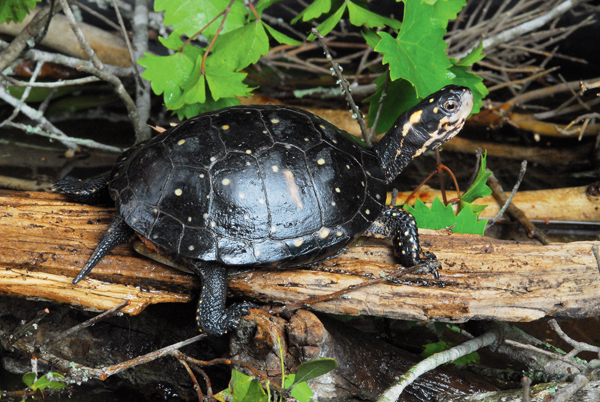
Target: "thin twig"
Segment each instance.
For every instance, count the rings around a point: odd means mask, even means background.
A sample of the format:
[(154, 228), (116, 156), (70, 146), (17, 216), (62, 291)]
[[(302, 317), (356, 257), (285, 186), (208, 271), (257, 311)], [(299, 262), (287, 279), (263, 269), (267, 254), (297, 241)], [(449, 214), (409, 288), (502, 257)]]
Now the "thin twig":
[(368, 135), (369, 141), (373, 141), (372, 140), (374, 136), (377, 124), (380, 117), (384, 102), (384, 100), (387, 94), (387, 90), (389, 85), (390, 80), (389, 69), (386, 74), (386, 78), (384, 86), (382, 90), (381, 96), (379, 102), (378, 109), (374, 120), (372, 124), (372, 127)]
[(77, 26), (77, 22), (73, 13), (70, 8), (67, 0), (60, 0), (61, 5), (64, 13), (70, 25), (72, 30), (76, 37), (82, 49), (91, 61), (95, 68), (102, 71), (104, 67), (103, 64), (96, 55), (80, 28)]
[[(133, 60), (139, 60), (148, 49), (149, 34), (148, 31), (148, 0), (135, 0), (132, 21), (133, 37), (132, 39), (134, 47)], [(147, 124), (146, 124), (150, 117), (151, 105), (151, 86), (149, 81), (145, 81), (141, 76), (139, 84), (136, 80), (136, 96), (135, 101), (140, 123), (142, 127), (140, 132), (136, 134), (136, 144), (151, 137), (151, 131)], [(145, 69), (138, 65), (140, 73)]]
[(356, 105), (351, 94), (351, 90), (348, 85), (348, 81), (343, 76), (341, 66), (333, 61), (333, 58), (324, 42), (324, 37), (320, 34), (316, 28), (312, 28), (312, 32), (317, 38), (319, 44), (325, 53), (327, 59), (330, 63), (335, 74), (338, 78), (337, 83), (341, 85), (344, 94), (351, 108), (352, 117), (357, 119), (359, 125), (361, 130), (362, 136), (367, 146), (371, 146), (371, 140), (362, 114)]
[(51, 346), (55, 346), (60, 340), (69, 336), (76, 332), (93, 325), (104, 319), (109, 317), (117, 313), (124, 307), (130, 304), (130, 300), (125, 300), (113, 308), (112, 308), (98, 315), (75, 326), (74, 326), (52, 338), (48, 338), (42, 347)]
[(98, 77), (92, 76), (81, 78), (68, 80), (64, 80), (52, 82), (26, 82), (14, 79), (14, 78), (0, 74), (0, 77), (10, 82), (11, 85), (25, 87), (51, 88), (55, 88), (73, 85), (81, 85), (89, 83), (101, 81)]
[(476, 338), (467, 341), (462, 344), (447, 350), (443, 352), (437, 353), (423, 360), (409, 369), (405, 374), (401, 376), (398, 383), (389, 388), (378, 398), (378, 402), (396, 402), (405, 388), (416, 380), (423, 374), (436, 368), (442, 365), (450, 362), (484, 347), (494, 344), (500, 337), (498, 330), (491, 330)]
[[(19, 114), (22, 107), (29, 96), (32, 88), (28, 86), (24, 91), (20, 99), (18, 104), (14, 108), (13, 112), (9, 118), (4, 121), (0, 123), (0, 127), (1, 127), (13, 121)], [(42, 69), (44, 62), (38, 62), (30, 78), (29, 84), (34, 84)], [(1, 76), (5, 77), (4, 75)]]
[(509, 206), (517, 192), (524, 177), (526, 170), (527, 164), (527, 160), (523, 160), (521, 164), (519, 175), (517, 181), (514, 186), (510, 196), (508, 198), (498, 213), (493, 219), (489, 220), (487, 225), (486, 230), (496, 223), (504, 214), (506, 210)]
[(123, 21), (123, 19), (119, 10), (116, 0), (112, 0), (113, 7), (118, 20), (122, 36), (126, 44), (129, 53), (133, 68), (135, 73), (136, 83), (139, 87), (144, 88), (145, 86), (142, 80), (138, 69), (138, 65), (136, 61), (129, 37)]

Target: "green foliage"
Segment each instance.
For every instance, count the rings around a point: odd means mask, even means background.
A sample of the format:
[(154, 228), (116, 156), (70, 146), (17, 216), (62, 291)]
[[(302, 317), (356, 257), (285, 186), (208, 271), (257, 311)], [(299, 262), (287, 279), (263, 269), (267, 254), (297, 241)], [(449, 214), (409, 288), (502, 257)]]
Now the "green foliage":
[(64, 376), (58, 373), (54, 372), (50, 372), (36, 380), (36, 374), (32, 372), (28, 373), (24, 374), (22, 379), (26, 386), (34, 390), (43, 390), (47, 388), (54, 389), (61, 389), (67, 387), (66, 383), (51, 380), (46, 377), (55, 377), (64, 378)]
[(0, 0), (0, 24), (13, 22), (18, 23), (22, 22), (25, 17), (31, 10), (35, 8), (37, 2), (41, 0)]
[[(163, 95), (166, 107), (176, 112), (180, 118), (192, 116), (199, 112), (220, 108), (224, 104), (238, 104), (236, 97), (249, 95), (252, 90), (245, 82), (246, 74), (242, 71), (270, 50), (269, 37), (282, 44), (296, 45), (300, 43), (261, 21), (263, 11), (280, 0), (261, 0), (256, 4), (257, 20), (254, 13), (249, 12), (242, 1), (216, 0), (155, 0), (155, 11), (165, 11), (165, 23), (173, 26), (174, 31), (168, 39), (160, 42), (176, 53), (169, 56), (158, 56), (147, 54), (138, 62), (147, 69), (142, 76), (152, 82), (152, 90), (159, 95)], [(336, 27), (342, 18), (347, 18), (353, 25), (363, 28), (363, 35), (368, 45), (383, 56), (383, 63), (388, 65), (391, 80), (377, 129), (378, 133), (387, 131), (402, 112), (433, 92), (447, 84), (467, 85), (475, 95), (474, 114), (481, 108), (481, 99), (488, 94), (481, 78), (466, 70), (483, 56), (480, 47), (461, 60), (451, 59), (445, 54), (446, 44), (443, 39), (449, 20), (454, 18), (465, 4), (465, 0), (405, 0), (403, 22), (367, 10), (368, 3), (360, 0), (315, 0), (291, 22), (321, 20), (317, 28), (324, 36)], [(194, 37), (200, 33), (210, 42), (215, 41), (209, 54), (205, 55), (207, 48), (201, 49), (189, 43), (184, 46), (180, 36)], [(367, 100), (371, 103), (369, 120), (373, 121), (377, 110), (385, 80), (385, 74), (376, 80), (377, 92)], [(223, 23), (222, 31), (217, 35), (217, 29)], [(32, 0), (9, 0), (9, 2)], [(311, 34), (309, 40), (315, 39)]]
[[(376, 129), (378, 133), (387, 131), (404, 110), (408, 109), (433, 92), (448, 84), (468, 86), (473, 92), (475, 101), (472, 113), (476, 113), (481, 109), (482, 99), (489, 93), (482, 83), (482, 79), (473, 73), (467, 71), (471, 65), (483, 57), (481, 46), (459, 61), (448, 57), (445, 52), (447, 45), (443, 39), (449, 19), (454, 19), (465, 4), (465, 0), (409, 1), (403, 0), (405, 5), (403, 24), (396, 37), (384, 32), (375, 33), (371, 31), (362, 32), (368, 44), (384, 56), (383, 63), (389, 66), (391, 82), (388, 89), (382, 113)], [(369, 121), (374, 121), (385, 80), (381, 77), (377, 82), (377, 92), (365, 101), (371, 102)], [(401, 97), (401, 102), (397, 103), (397, 96)]]
[[(441, 341), (434, 343), (430, 344), (426, 344), (424, 351), (420, 355), (421, 357), (426, 358), (438, 353), (445, 351), (455, 346), (455, 345), (449, 342)], [(478, 363), (480, 358), (476, 352), (472, 352), (453, 361), (452, 363), (456, 366), (465, 366), (471, 363)]]
[(486, 184), (487, 177), (492, 173), (486, 171), (486, 155), (485, 152), (482, 156), (478, 173), (470, 189), (461, 197), (459, 214), (455, 215), (452, 205), (444, 205), (437, 196), (434, 200), (430, 209), (419, 199), (416, 201), (415, 206), (405, 205), (404, 209), (411, 213), (415, 219), (418, 227), (421, 228), (438, 230), (441, 229), (448, 229), (455, 233), (467, 233), (483, 235), (487, 221), (486, 219), (478, 219), (480, 213), (485, 209), (486, 205), (475, 205), (471, 204), (475, 199), (489, 195), (492, 191)]
[[(306, 382), (309, 380), (325, 374), (337, 367), (337, 362), (333, 359), (323, 358), (313, 360), (302, 364), (298, 367), (295, 374), (283, 375), (283, 388), (290, 390), (290, 395), (300, 402), (310, 402), (313, 394)], [(269, 399), (260, 382), (253, 377), (244, 374), (234, 369), (232, 372), (229, 388), (214, 396), (216, 399), (223, 402), (227, 401), (238, 402), (267, 402)]]
[[(165, 11), (165, 23), (173, 26), (174, 31), (167, 40), (161, 38), (162, 45), (176, 52), (168, 56), (157, 56), (146, 53), (137, 63), (147, 68), (142, 76), (151, 81), (152, 90), (158, 95), (163, 95), (166, 108), (176, 112), (180, 118), (195, 116), (198, 112), (217, 109), (227, 105), (240, 104), (235, 97), (248, 96), (252, 90), (244, 81), (247, 75), (240, 71), (256, 62), (269, 51), (269, 35), (279, 43), (296, 45), (300, 43), (250, 15), (241, 0), (237, 0), (233, 2), (226, 16), (222, 14), (229, 4), (229, 0), (156, 0), (155, 11)], [(215, 40), (209, 54), (205, 54), (207, 49), (201, 49), (191, 44), (184, 45), (181, 36), (193, 37), (201, 32), (209, 41)], [(260, 12), (277, 1), (270, 0), (258, 3)], [(217, 37), (217, 29), (223, 21), (223, 27)]]

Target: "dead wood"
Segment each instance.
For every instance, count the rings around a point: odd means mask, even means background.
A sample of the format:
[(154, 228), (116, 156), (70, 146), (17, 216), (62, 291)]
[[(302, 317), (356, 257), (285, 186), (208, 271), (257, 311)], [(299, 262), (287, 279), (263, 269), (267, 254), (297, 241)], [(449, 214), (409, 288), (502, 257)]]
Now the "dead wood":
[[(451, 322), (462, 322), (472, 319), (488, 319), (514, 321), (530, 321), (549, 315), (559, 317), (586, 317), (600, 314), (600, 278), (598, 264), (591, 249), (600, 242), (579, 242), (541, 246), (536, 244), (505, 241), (471, 235), (459, 235), (428, 231), (422, 235), (423, 246), (437, 255), (442, 267), (438, 281), (429, 274), (407, 276), (400, 282), (390, 282), (354, 291), (340, 299), (312, 305), (311, 309), (331, 313), (353, 315), (363, 314), (413, 320), (437, 320)], [(199, 287), (198, 279), (134, 254), (129, 244), (118, 247), (96, 267), (89, 278), (74, 286), (70, 281), (82, 267), (114, 216), (114, 209), (66, 202), (61, 195), (47, 193), (0, 191), (0, 225), (3, 235), (0, 241), (0, 293), (16, 296), (39, 298), (78, 305), (90, 310), (106, 310), (129, 298), (132, 303), (123, 311), (134, 315), (151, 303), (188, 301)], [(402, 267), (396, 265), (388, 242), (368, 241), (336, 258), (312, 266), (308, 269), (284, 270), (256, 270), (231, 276), (230, 291), (233, 295), (269, 303), (290, 303), (333, 292), (367, 280), (391, 274)]]
[[(281, 366), (280, 353), (283, 352), (285, 371), (293, 374), (299, 364), (319, 358), (334, 358), (338, 363), (338, 368), (308, 382), (318, 401), (363, 400), (374, 400), (421, 358), (395, 347), (370, 334), (363, 333), (340, 322), (326, 317), (318, 317), (306, 310), (299, 310), (288, 319), (272, 316), (263, 311), (255, 311), (234, 331), (230, 344), (232, 359), (245, 361), (266, 374), (273, 383), (281, 384)], [(457, 369), (451, 366), (445, 366), (423, 375), (406, 389), (402, 401), (408, 402), (425, 401), (438, 394), (463, 395), (498, 389), (493, 385), (467, 371)]]
[[(124, 41), (118, 33), (114, 34), (80, 21), (78, 25), (82, 32), (101, 61), (108, 64), (124, 67), (131, 67), (131, 61)], [(41, 42), (41, 44), (65, 54), (87, 60), (88, 58), (82, 49), (69, 24), (66, 17), (61, 14), (56, 14), (52, 19), (48, 29), (48, 33)], [(29, 23), (35, 16), (39, 10), (36, 10), (25, 17), (21, 23), (10, 23), (0, 24), (0, 32), (15, 36), (19, 34)]]
[[(523, 211), (529, 220), (592, 222), (600, 222), (600, 197), (591, 195), (587, 186), (533, 191), (518, 191), (512, 201), (515, 206)], [(475, 200), (474, 205), (487, 205), (488, 207), (482, 212), (480, 216), (487, 219), (494, 218), (501, 208), (491, 195)], [(436, 196), (442, 199), (441, 192), (424, 185), (408, 202), (413, 206), (417, 198), (422, 200), (426, 205), (430, 206)], [(397, 199), (399, 203), (403, 203), (412, 192), (400, 192)], [(456, 197), (456, 192), (447, 191), (449, 197)], [(392, 198), (388, 197), (388, 204)], [(511, 194), (507, 191), (506, 196)]]

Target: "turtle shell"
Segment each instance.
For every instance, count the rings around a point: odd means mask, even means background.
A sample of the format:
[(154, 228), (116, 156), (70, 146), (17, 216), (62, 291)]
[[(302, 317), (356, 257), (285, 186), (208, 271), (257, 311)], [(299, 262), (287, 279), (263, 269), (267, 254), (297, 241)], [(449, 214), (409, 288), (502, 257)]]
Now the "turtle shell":
[(381, 212), (386, 194), (385, 177), (374, 152), (346, 133), (311, 113), (291, 107), (271, 106), (236, 106), (194, 117), (158, 135), (149, 141), (135, 146), (120, 156), (111, 174), (109, 189), (119, 212), (131, 228), (161, 248), (191, 258), (233, 265), (299, 265), (323, 259), (336, 253), (368, 228)]

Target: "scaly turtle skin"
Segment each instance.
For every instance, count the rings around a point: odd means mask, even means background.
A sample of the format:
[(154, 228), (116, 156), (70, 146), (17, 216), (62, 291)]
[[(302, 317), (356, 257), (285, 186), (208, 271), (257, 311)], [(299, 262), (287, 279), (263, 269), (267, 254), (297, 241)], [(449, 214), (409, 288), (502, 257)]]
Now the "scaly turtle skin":
[(408, 266), (435, 260), (435, 256), (420, 249), (414, 218), (401, 208), (385, 207), (386, 187), (414, 157), (429, 149), (436, 148), (459, 132), (472, 109), (473, 98), (468, 87), (448, 86), (428, 97), (401, 116), (382, 140), (371, 148), (317, 116), (297, 108), (281, 106), (236, 106), (196, 116), (128, 150), (119, 157), (109, 177), (86, 183), (68, 177), (55, 184), (55, 188), (82, 202), (97, 202), (107, 191), (116, 204), (118, 215), (74, 283), (79, 282), (115, 246), (129, 240), (134, 233), (148, 240), (165, 253), (176, 256), (203, 278), (203, 284), (197, 318), (199, 329), (211, 335), (221, 335), (234, 327), (252, 304), (244, 303), (225, 308), (228, 266), (272, 266), (287, 267), (308, 264), (333, 256), (361, 234), (392, 237), (396, 254), (401, 264)]

